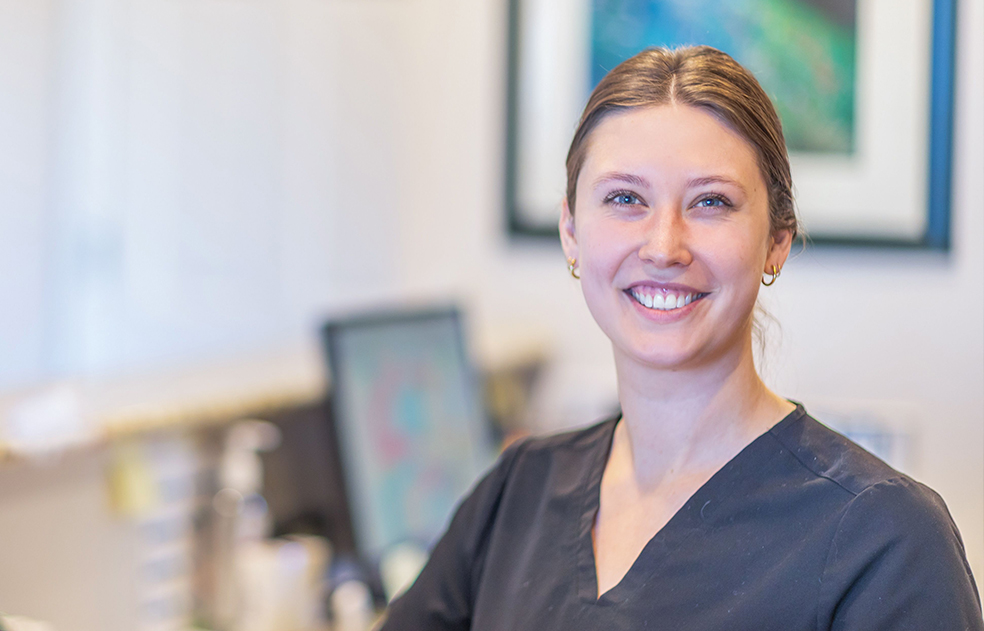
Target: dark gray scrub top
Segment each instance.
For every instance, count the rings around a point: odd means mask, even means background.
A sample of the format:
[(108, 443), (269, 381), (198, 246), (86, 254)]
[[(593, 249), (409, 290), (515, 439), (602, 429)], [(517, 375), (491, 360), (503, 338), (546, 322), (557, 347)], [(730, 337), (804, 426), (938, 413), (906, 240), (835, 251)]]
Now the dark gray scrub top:
[(983, 630), (980, 601), (957, 530), (942, 499), (929, 488), (901, 474), (844, 437), (821, 425), (800, 407), (744, 449), (706, 482), (648, 543), (620, 583), (598, 598), (591, 532), (599, 504), (599, 489), (617, 417), (584, 430), (513, 445), (463, 502), (415, 584), (391, 606), (383, 631), (465, 630), (488, 631), (661, 630), (683, 631), (912, 630)]

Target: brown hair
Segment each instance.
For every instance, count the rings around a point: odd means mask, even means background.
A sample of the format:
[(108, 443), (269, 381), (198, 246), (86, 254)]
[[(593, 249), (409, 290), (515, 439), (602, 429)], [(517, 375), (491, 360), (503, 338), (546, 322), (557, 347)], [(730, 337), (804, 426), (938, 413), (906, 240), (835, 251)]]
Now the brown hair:
[(585, 159), (591, 132), (609, 114), (635, 108), (678, 103), (707, 110), (750, 143), (757, 153), (761, 172), (767, 184), (771, 227), (773, 231), (790, 230), (792, 239), (797, 236), (798, 224), (793, 204), (790, 168), (780, 120), (771, 101), (752, 74), (725, 53), (706, 45), (671, 49), (650, 47), (618, 65), (605, 76), (591, 94), (573, 138), (567, 158), (567, 200), (572, 213), (575, 206), (577, 180)]

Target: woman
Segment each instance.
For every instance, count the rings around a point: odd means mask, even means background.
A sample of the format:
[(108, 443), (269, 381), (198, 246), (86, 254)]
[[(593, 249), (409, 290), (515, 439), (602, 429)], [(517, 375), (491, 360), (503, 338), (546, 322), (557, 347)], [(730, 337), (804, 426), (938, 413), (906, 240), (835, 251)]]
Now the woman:
[(461, 506), (417, 582), (391, 608), (384, 629), (564, 630), (581, 629), (765, 630), (982, 629), (980, 603), (958, 533), (940, 497), (896, 471), (767, 389), (755, 370), (752, 352), (753, 311), (760, 286), (776, 282), (797, 232), (789, 166), (779, 120), (766, 94), (746, 70), (717, 49), (650, 49), (616, 67), (593, 91), (567, 156), (568, 184), (560, 225), (563, 248), (594, 318), (613, 344), (622, 413), (589, 429), (512, 446)]

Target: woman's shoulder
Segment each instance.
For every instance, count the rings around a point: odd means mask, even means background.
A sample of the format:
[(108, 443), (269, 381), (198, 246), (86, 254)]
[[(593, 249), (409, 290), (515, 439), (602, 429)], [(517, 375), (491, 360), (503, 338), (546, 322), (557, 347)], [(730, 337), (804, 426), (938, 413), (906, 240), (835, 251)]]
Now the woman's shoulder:
[(833, 543), (843, 547), (843, 540), (849, 538), (861, 545), (931, 547), (935, 545), (951, 546), (962, 554), (963, 545), (954, 522), (942, 497), (928, 486), (897, 470), (843, 435), (829, 428), (798, 406), (796, 412), (769, 431), (772, 436), (805, 474), (796, 476), (816, 499), (821, 493), (828, 501), (822, 503), (832, 510), (837, 525)]
[[(471, 496), (480, 495), (483, 488), (494, 489), (499, 495), (508, 487), (512, 486), (516, 477), (524, 480), (527, 486), (534, 480), (538, 479), (536, 475), (531, 476), (529, 472), (561, 469), (570, 472), (583, 472), (585, 466), (606, 454), (618, 416), (615, 416), (582, 428), (541, 436), (530, 435), (516, 440), (503, 449), (493, 466), (478, 483)], [(540, 481), (545, 482), (541, 475)]]
[(531, 435), (521, 440), (518, 448), (524, 455), (534, 457), (550, 457), (559, 453), (592, 451), (602, 449), (606, 451), (610, 444), (613, 432), (620, 415), (616, 414), (584, 427), (543, 435)]
[(937, 497), (931, 490), (915, 481), (843, 435), (831, 429), (805, 411), (801, 405), (795, 411), (769, 431), (770, 435), (813, 476), (830, 481), (844, 492), (846, 500), (852, 498), (872, 487), (884, 484), (895, 484), (910, 490), (918, 497), (929, 495)]
[[(769, 432), (806, 472), (804, 487), (821, 488), (835, 510), (820, 581), (819, 628), (874, 628), (887, 619), (906, 620), (905, 629), (942, 628), (980, 629), (980, 602), (960, 535), (943, 499), (935, 491), (894, 468), (809, 415), (800, 406), (795, 414)], [(947, 603), (945, 616), (939, 610), (942, 603)]]
[(503, 497), (507, 506), (512, 506), (518, 502), (524, 506), (535, 498), (541, 498), (567, 492), (583, 483), (584, 479), (604, 465), (617, 417), (606, 419), (586, 427), (548, 435), (524, 437), (510, 444), (502, 452), (497, 461), (476, 490), (480, 491), (482, 487), (496, 489), (496, 500)]
[(828, 628), (874, 628), (887, 619), (906, 619), (906, 629), (981, 629), (980, 599), (959, 531), (943, 499), (931, 488), (890, 467), (841, 436), (843, 457), (828, 462), (824, 473), (849, 493), (836, 518), (820, 580), (819, 611)]

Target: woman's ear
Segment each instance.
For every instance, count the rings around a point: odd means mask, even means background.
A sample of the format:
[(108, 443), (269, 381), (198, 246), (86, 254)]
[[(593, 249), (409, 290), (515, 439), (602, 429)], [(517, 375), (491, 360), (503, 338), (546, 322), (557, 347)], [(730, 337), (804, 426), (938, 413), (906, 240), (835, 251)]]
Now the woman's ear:
[(766, 267), (763, 273), (771, 273), (773, 264), (780, 269), (784, 266), (790, 252), (793, 239), (791, 230), (787, 229), (781, 229), (773, 232), (770, 242), (770, 247), (766, 262)]
[(574, 218), (569, 205), (568, 201), (565, 197), (562, 203), (562, 210), (559, 222), (559, 231), (562, 247), (565, 255), (567, 259), (578, 260), (578, 249), (576, 235)]

